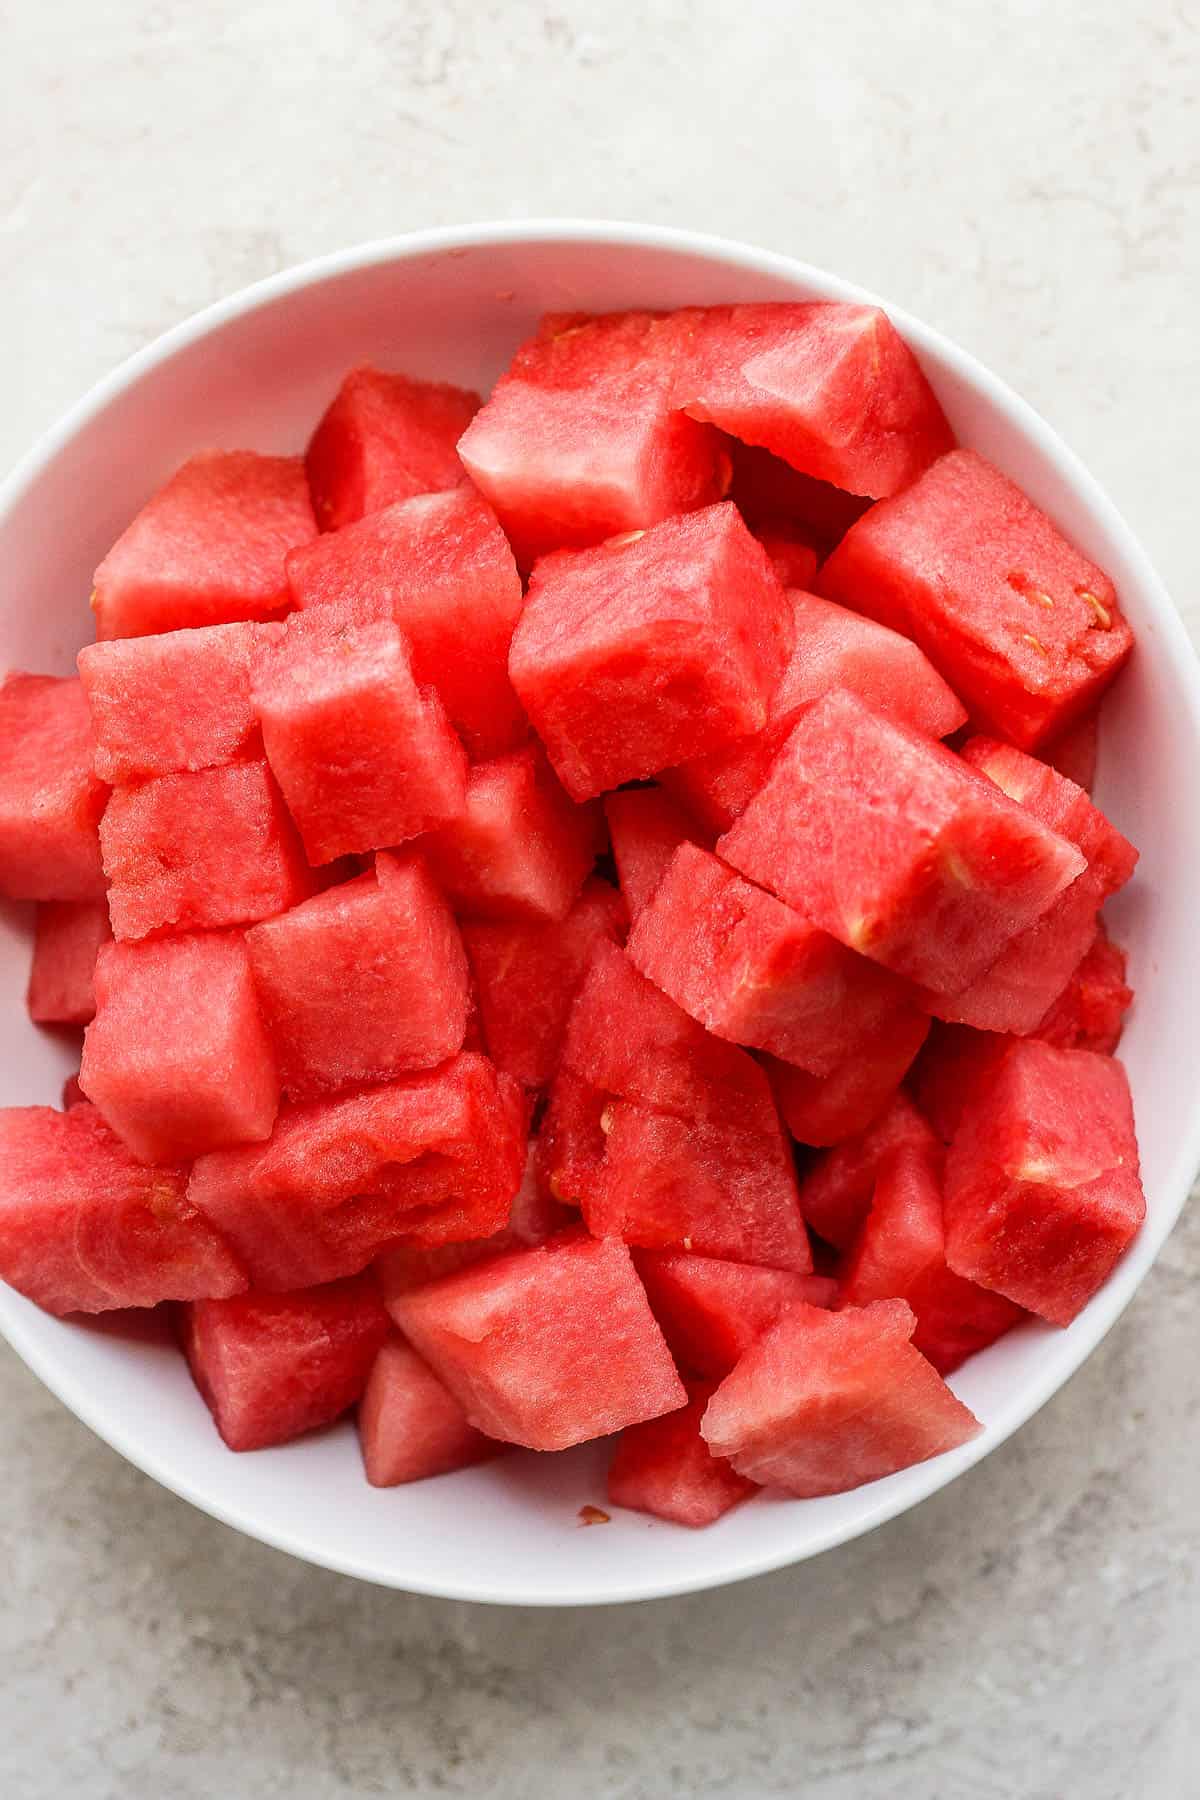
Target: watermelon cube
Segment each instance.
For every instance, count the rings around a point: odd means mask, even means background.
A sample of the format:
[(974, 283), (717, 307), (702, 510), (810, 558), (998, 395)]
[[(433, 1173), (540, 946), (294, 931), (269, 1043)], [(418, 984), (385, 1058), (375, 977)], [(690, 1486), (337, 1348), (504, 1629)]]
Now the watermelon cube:
[(560, 922), (567, 916), (593, 866), (598, 847), (598, 824), (594, 809), (577, 806), (567, 798), (540, 750), (532, 745), (470, 768), (461, 816), (429, 833), (421, 846), (455, 910), (469, 917)]
[(643, 532), (587, 550), (547, 557), (536, 566), (510, 652), (509, 675), (567, 791), (579, 801), (749, 735), (767, 723), (770, 703), (792, 648), (792, 608), (766, 553), (750, 534), (729, 503), (667, 520)]
[(427, 494), (389, 507), (298, 550), (287, 560), (288, 577), (297, 606), (306, 609), (332, 604), (363, 620), (389, 619), (400, 627), (410, 648), (415, 678), (421, 685), (434, 687), (473, 758), (496, 756), (528, 737), (528, 725), (508, 678), (509, 645), (523, 604), (522, 586), (510, 547), (492, 511), (469, 485), (450, 492)]
[(720, 1380), (784, 1310), (799, 1301), (818, 1306), (832, 1306), (838, 1286), (832, 1278), (762, 1267), (680, 1251), (641, 1251), (634, 1258), (653, 1311), (679, 1367)]
[(93, 737), (87, 704), (78, 680), (16, 673), (0, 681), (0, 893), (12, 898), (39, 900), (88, 900), (102, 898), (105, 888), (97, 830), (107, 791), (93, 771)]
[(1008, 1035), (976, 1030), (970, 1027), (934, 1021), (924, 1049), (914, 1068), (911, 1085), (921, 1110), (945, 1144), (952, 1141), (961, 1113), (979, 1085), (989, 1079), (995, 1065), (1017, 1039)]
[(755, 531), (783, 528), (797, 531), (818, 548), (823, 559), (872, 502), (867, 498), (800, 472), (766, 449), (729, 438), (725, 441), (733, 467), (729, 495)]
[(677, 848), (686, 841), (707, 842), (705, 833), (672, 796), (657, 786), (625, 789), (606, 795), (603, 803), (620, 884), (631, 920), (636, 919), (653, 895)]
[(1061, 1049), (1085, 1049), (1112, 1055), (1120, 1042), (1125, 1015), (1134, 997), (1126, 981), (1126, 953), (1109, 940), (1101, 923), (1093, 941), (1065, 988), (1040, 1022), (1034, 1036)]
[(1058, 734), (1093, 707), (1132, 649), (1132, 637), (1109, 577), (1080, 553), (1014, 483), (976, 453), (960, 449), (942, 458), (900, 495), (871, 509), (849, 532), (820, 572), (821, 592), (914, 638), (962, 698), (977, 726), (1030, 751)]
[(586, 546), (719, 500), (728, 482), (728, 464), (717, 433), (681, 414), (672, 398), (674, 332), (670, 321), (644, 312), (588, 318), (548, 319), (538, 337), (523, 345), (460, 440), (459, 453), (471, 477), (495, 509), (523, 568), (553, 549)]
[(1094, 787), (1097, 770), (1099, 747), (1099, 712), (1097, 708), (1044, 742), (1038, 752), (1040, 758), (1090, 794)]
[(621, 895), (604, 880), (589, 879), (568, 915), (560, 921), (477, 921), (463, 924), (462, 938), (473, 971), (486, 1044), (495, 1064), (529, 1089), (547, 1087), (557, 1068), (570, 1007), (599, 940), (621, 942), (627, 915)]
[(902, 1300), (886, 1300), (833, 1313), (801, 1304), (792, 1307), (747, 1352), (711, 1398), (700, 1429), (711, 1450), (748, 1478), (803, 1498), (845, 1492), (958, 1447), (977, 1435), (981, 1425), (910, 1342), (914, 1315)]
[(700, 1433), (700, 1423), (714, 1388), (709, 1384), (688, 1383), (686, 1406), (624, 1430), (608, 1472), (607, 1493), (611, 1503), (696, 1529), (709, 1526), (756, 1490), (753, 1482), (737, 1474), (726, 1460), (713, 1455)]
[(154, 1306), (163, 1301), (233, 1296), (247, 1287), (245, 1269), (212, 1225), (186, 1198), (186, 1170), (168, 1167), (146, 1168), (134, 1159), (93, 1106), (79, 1102), (62, 1114), (49, 1107), (0, 1108), (0, 1277), (44, 1309), (58, 1315)]
[(393, 1337), (378, 1352), (358, 1409), (357, 1421), (367, 1481), (375, 1487), (390, 1487), (458, 1470), (497, 1455), (499, 1447), (469, 1424), (462, 1406), (422, 1359), (405, 1341)]
[(30, 1019), (44, 1024), (86, 1024), (95, 1014), (94, 976), (98, 952), (111, 938), (107, 903), (102, 900), (42, 903), (38, 908), (34, 952), (27, 994)]
[(245, 938), (255, 985), (278, 1058), (281, 1084), (290, 1099), (309, 1098), (344, 1087), (379, 1083), (442, 1062), (462, 1049), (469, 999), (468, 969), (462, 942), (452, 915), (420, 855), (379, 853), (374, 871), (332, 888), (253, 928)]
[(525, 1105), (519, 1090), (479, 1055), (463, 1054), (436, 1070), (370, 1089), (282, 1110), (269, 1140), (200, 1157), (193, 1167), (188, 1196), (239, 1249), (256, 1287), (280, 1292), (358, 1272), (385, 1248), (402, 1239), (433, 1245), (488, 1236), (506, 1223), (525, 1163)]
[(80, 1078), (82, 1089), (141, 1163), (182, 1162), (228, 1145), (269, 1137), (280, 1098), (275, 1058), (259, 1012), (247, 949), (241, 935), (212, 933), (106, 946), (100, 953), (95, 978), (97, 1012), (85, 1035)]
[(226, 1445), (233, 1451), (248, 1451), (286, 1443), (307, 1432), (332, 1423), (359, 1400), (390, 1327), (377, 1290), (368, 1276), (285, 1295), (245, 1294), (234, 1299), (202, 1300), (182, 1310), (181, 1339), (192, 1375)]
[(283, 802), (265, 763), (251, 762), (161, 777), (137, 787), (114, 791), (101, 821), (100, 832), (113, 932), (118, 939), (136, 939), (167, 930), (219, 929), (272, 916), (309, 894), (314, 884)]
[(281, 638), (259, 669), (252, 692), (268, 761), (313, 864), (398, 844), (462, 813), (466, 786), (466, 756), (434, 690), (417, 687), (403, 633), (389, 620), (355, 624), (334, 606), (290, 617)]
[(309, 441), (304, 461), (315, 515), (322, 531), (331, 532), (411, 496), (453, 488), (467, 479), (457, 454), (456, 443), (480, 404), (479, 395), (444, 383), (427, 382), (364, 365), (349, 371)]
[(94, 728), (96, 774), (111, 784), (126, 784), (180, 771), (204, 769), (231, 762), (247, 751), (257, 739), (258, 723), (251, 699), (252, 672), (265, 646), (279, 636), (280, 625), (239, 622), (88, 645), (79, 653), (78, 665)]
[(910, 1008), (894, 1020), (886, 1032), (823, 1077), (770, 1057), (764, 1059), (782, 1118), (792, 1136), (802, 1145), (829, 1147), (861, 1134), (886, 1110), (926, 1039), (931, 1023), (926, 1015)]
[(540, 1450), (557, 1450), (613, 1432), (684, 1405), (686, 1394), (627, 1250), (621, 1243), (571, 1235), (539, 1247), (520, 1250), (455, 1273), (392, 1302), (400, 1328), (462, 1405), (470, 1423), (490, 1437)]
[(753, 534), (765, 549), (780, 580), (786, 589), (807, 590), (813, 585), (819, 562), (818, 553), (805, 538), (780, 526), (769, 528), (755, 528)]
[(799, 1187), (800, 1208), (810, 1227), (827, 1243), (844, 1250), (853, 1242), (868, 1212), (880, 1166), (889, 1152), (905, 1142), (933, 1148), (935, 1140), (929, 1125), (902, 1091), (879, 1118), (861, 1135), (838, 1144), (814, 1160), (804, 1174)]
[(1068, 1325), (1106, 1281), (1140, 1227), (1145, 1212), (1131, 1102), (1125, 1071), (1115, 1059), (1086, 1051), (1060, 1050), (1035, 1040), (1015, 1040), (964, 1105), (947, 1158), (945, 1194), (946, 1258), (952, 1270), (1059, 1325)]
[(1086, 866), (1081, 852), (940, 745), (875, 712), (841, 688), (813, 705), (794, 727), (763, 788), (717, 846), (718, 854), (749, 877), (767, 887), (850, 947), (943, 994), (960, 990), (992, 963), (1010, 939), (1035, 921)]
[(95, 571), (92, 603), (98, 639), (133, 637), (240, 620), (280, 617), (290, 604), (283, 564), (287, 551), (315, 536), (316, 528), (301, 459), (215, 451), (192, 457), (141, 510)]

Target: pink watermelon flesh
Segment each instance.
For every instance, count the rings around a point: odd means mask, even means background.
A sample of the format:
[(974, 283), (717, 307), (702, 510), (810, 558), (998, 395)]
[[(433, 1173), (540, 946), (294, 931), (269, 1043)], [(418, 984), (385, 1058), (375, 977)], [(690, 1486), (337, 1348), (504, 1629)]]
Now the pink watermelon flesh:
[(79, 680), (15, 673), (0, 681), (0, 893), (15, 899), (76, 901), (102, 898), (105, 888), (97, 828), (108, 793), (92, 768), (93, 743), (90, 716)]
[(309, 861), (315, 864), (400, 843), (461, 814), (465, 802), (467, 758), (434, 690), (417, 687), (403, 633), (390, 621), (355, 623), (331, 606), (292, 616), (257, 674), (252, 697), (260, 717), (266, 756), (300, 833)]
[(806, 590), (813, 585), (819, 562), (817, 551), (801, 536), (778, 526), (774, 528), (758, 528), (752, 533), (767, 552), (777, 575), (785, 588), (791, 590)]
[(640, 1251), (635, 1260), (653, 1311), (679, 1367), (719, 1380), (731, 1370), (754, 1341), (791, 1305), (799, 1301), (818, 1306), (832, 1306), (838, 1283), (826, 1277), (752, 1265), (679, 1251)]
[(568, 915), (562, 921), (477, 921), (464, 924), (462, 938), (473, 970), (486, 1044), (496, 1065), (531, 1090), (548, 1086), (557, 1068), (570, 1007), (599, 940), (621, 941), (627, 916), (621, 895), (605, 881), (589, 879)]
[(404, 1333), (462, 1405), (470, 1423), (490, 1437), (540, 1450), (557, 1450), (613, 1432), (684, 1405), (687, 1397), (627, 1250), (621, 1243), (571, 1235), (540, 1247), (521, 1250), (453, 1274), (393, 1301), (393, 1310)]
[(710, 1384), (688, 1383), (687, 1404), (676, 1411), (628, 1428), (622, 1435), (608, 1471), (607, 1496), (613, 1504), (652, 1515), (690, 1528), (708, 1527), (756, 1490), (753, 1482), (737, 1474), (726, 1461), (713, 1455), (700, 1433), (701, 1421), (713, 1390)]
[(829, 483), (803, 474), (766, 449), (727, 438), (725, 446), (730, 456), (732, 474), (729, 496), (755, 531), (781, 529), (796, 531), (813, 543), (824, 557), (872, 503), (868, 497), (852, 494)]
[(582, 800), (761, 730), (792, 647), (792, 612), (777, 574), (731, 504), (723, 504), (662, 522), (639, 535), (543, 559), (532, 574), (526, 605), (513, 637), (508, 667), (514, 685), (568, 793)]
[(632, 921), (650, 901), (677, 848), (686, 841), (706, 842), (706, 833), (669, 794), (656, 786), (622, 790), (606, 795), (603, 803), (620, 884)]
[(66, 902), (44, 902), (38, 908), (34, 952), (27, 994), (29, 1017), (36, 1022), (50, 1024), (87, 1024), (95, 1014), (94, 974), (99, 948), (112, 940), (106, 901), (102, 900)]
[(63, 1111), (68, 1111), (74, 1106), (82, 1104), (89, 1104), (78, 1081), (78, 1075), (69, 1077), (64, 1083), (61, 1094), (61, 1107)]
[(1043, 744), (1038, 753), (1041, 759), (1090, 794), (1095, 784), (1099, 749), (1099, 709), (1089, 713)]
[(432, 1245), (487, 1236), (504, 1224), (521, 1181), (525, 1158), (525, 1106), (519, 1090), (480, 1056), (464, 1054), (438, 1069), (377, 1088), (282, 1110), (269, 1141), (200, 1157), (193, 1168), (188, 1196), (237, 1246), (257, 1287), (281, 1291), (358, 1272), (383, 1249), (403, 1239)]
[(478, 394), (443, 383), (427, 382), (364, 365), (350, 371), (315, 429), (304, 458), (314, 514), (323, 532), (334, 532), (393, 503), (415, 496), (454, 488), (467, 479), (457, 454), (456, 443), (481, 403)]
[(301, 459), (213, 451), (192, 457), (143, 508), (96, 569), (92, 599), (98, 639), (127, 638), (248, 619), (261, 620), (283, 615), (290, 602), (283, 564), (288, 551), (315, 536), (316, 529)]
[(117, 939), (139, 939), (158, 932), (224, 928), (273, 916), (310, 894), (314, 884), (280, 794), (265, 763), (250, 762), (217, 769), (164, 776), (137, 787), (114, 790), (100, 825), (112, 928)]
[(594, 809), (578, 806), (568, 799), (537, 746), (529, 746), (470, 769), (462, 815), (429, 834), (421, 846), (455, 910), (468, 917), (558, 922), (567, 916), (591, 870), (598, 847), (598, 823)]
[(498, 1445), (469, 1425), (462, 1406), (416, 1352), (403, 1341), (394, 1337), (379, 1350), (359, 1405), (357, 1420), (366, 1477), (371, 1486), (389, 1487), (448, 1473), (480, 1462), (498, 1453)]
[(379, 1083), (444, 1061), (462, 1049), (470, 997), (466, 955), (453, 917), (420, 855), (379, 853), (374, 871), (323, 892), (288, 912), (254, 927), (246, 939), (256, 989), (279, 1062), (281, 1086), (291, 1099), (310, 1098), (346, 1087)]
[(1126, 953), (1109, 940), (1101, 923), (1093, 941), (1062, 993), (1040, 1022), (1035, 1036), (1059, 1048), (1084, 1049), (1110, 1054), (1116, 1051), (1122, 1033), (1124, 1016), (1135, 996), (1126, 982)]
[(0, 1277), (44, 1309), (56, 1315), (158, 1305), (162, 1301), (232, 1296), (247, 1287), (246, 1273), (210, 1222), (185, 1198), (186, 1170), (175, 1167), (146, 1168), (137, 1163), (92, 1105), (79, 1102), (62, 1114), (46, 1106), (0, 1109)]
[(194, 1380), (228, 1448), (246, 1452), (284, 1443), (336, 1420), (360, 1399), (389, 1330), (387, 1316), (371, 1278), (361, 1277), (286, 1295), (246, 1294), (233, 1299), (202, 1300), (184, 1310), (180, 1334)]
[(589, 319), (547, 320), (539, 336), (523, 345), (460, 440), (459, 453), (475, 483), (495, 509), (523, 568), (554, 549), (587, 546), (720, 500), (728, 481), (728, 464), (717, 433), (683, 415), (672, 401), (673, 331), (669, 320), (646, 313), (625, 313)]
[(1034, 922), (1085, 867), (1081, 852), (940, 745), (873, 711), (846, 690), (836, 690), (803, 714), (774, 763), (765, 786), (717, 846), (719, 856), (799, 909), (843, 943), (940, 993), (958, 992), (994, 961), (1009, 940)]
[(825, 1148), (861, 1134), (887, 1109), (925, 1040), (931, 1023), (924, 1014), (911, 1009), (897, 1019), (879, 1039), (848, 1058), (824, 1077), (772, 1059), (765, 1059), (780, 1113), (789, 1131), (800, 1144)]
[(97, 1012), (85, 1035), (80, 1079), (83, 1090), (130, 1150), (142, 1163), (182, 1162), (225, 1146), (269, 1137), (280, 1097), (275, 1058), (259, 1012), (247, 949), (241, 935), (213, 933), (138, 943), (113, 943), (101, 950), (95, 973)]
[(358, 620), (390, 620), (400, 627), (410, 648), (415, 677), (420, 684), (434, 687), (473, 758), (500, 755), (528, 736), (528, 724), (509, 682), (507, 664), (510, 641), (523, 604), (522, 587), (510, 547), (487, 503), (470, 486), (403, 501), (296, 551), (287, 561), (288, 577), (297, 606), (307, 609), (334, 604)]
[(968, 1442), (981, 1428), (973, 1414), (952, 1394), (931, 1364), (908, 1342), (914, 1327), (913, 1313), (903, 1301), (889, 1299), (835, 1313), (799, 1304), (791, 1308), (751, 1348), (714, 1394), (703, 1417), (702, 1434), (714, 1454), (727, 1457), (738, 1472), (759, 1483), (775, 1485), (800, 1498), (841, 1493), (924, 1461)]
[(846, 1140), (814, 1160), (802, 1178), (799, 1191), (801, 1211), (810, 1226), (825, 1242), (843, 1250), (849, 1247), (867, 1215), (881, 1162), (889, 1152), (905, 1142), (932, 1147), (936, 1141), (928, 1124), (902, 1091), (881, 1116), (857, 1138)]
[(1068, 1325), (1106, 1281), (1140, 1227), (1145, 1213), (1131, 1103), (1124, 1069), (1112, 1058), (1085, 1051), (1059, 1050), (1035, 1040), (1015, 1040), (964, 1105), (948, 1155), (945, 1192), (946, 1256), (952, 1270), (1059, 1325)]
[(77, 665), (95, 729), (95, 771), (106, 783), (126, 784), (180, 771), (205, 769), (232, 762), (255, 745), (259, 725), (251, 700), (252, 673), (265, 647), (279, 637), (280, 625), (239, 622), (88, 645), (79, 654)]
[(941, 459), (902, 494), (872, 509), (848, 533), (820, 573), (821, 592), (912, 637), (965, 702), (977, 726), (1028, 750), (1054, 737), (1091, 709), (1129, 654), (1133, 639), (1108, 576), (1073, 547), (1014, 484), (976, 453), (960, 449)]
[(551, 1087), (546, 1108), (540, 1123), (536, 1154), (538, 1189), (546, 1202), (579, 1208), (585, 1194), (596, 1193), (601, 1179), (606, 1148), (606, 1135), (600, 1122), (610, 1103), (607, 1096), (560, 1064)]

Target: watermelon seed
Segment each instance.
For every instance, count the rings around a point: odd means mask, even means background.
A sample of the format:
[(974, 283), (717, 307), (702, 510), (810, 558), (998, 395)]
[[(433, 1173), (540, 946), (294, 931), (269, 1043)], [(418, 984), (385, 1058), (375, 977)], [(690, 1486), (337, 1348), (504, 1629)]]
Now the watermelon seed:
[(633, 543), (645, 536), (645, 530), (635, 530), (609, 538), (606, 542), (605, 547), (612, 548), (621, 548)]
[(1106, 630), (1110, 629), (1112, 624), (1112, 617), (1108, 608), (1090, 590), (1082, 589), (1077, 591), (1082, 599), (1088, 602), (1094, 610), (1100, 628)]
[(606, 1136), (610, 1134), (614, 1126), (613, 1110), (611, 1106), (606, 1106), (601, 1114), (599, 1123), (602, 1132)]
[(579, 1527), (584, 1527), (611, 1522), (611, 1515), (597, 1506), (587, 1503), (580, 1508), (577, 1515)]
[(1044, 644), (1035, 636), (1029, 633), (1022, 633), (1023, 639), (1044, 656), (1048, 656), (1048, 652)]

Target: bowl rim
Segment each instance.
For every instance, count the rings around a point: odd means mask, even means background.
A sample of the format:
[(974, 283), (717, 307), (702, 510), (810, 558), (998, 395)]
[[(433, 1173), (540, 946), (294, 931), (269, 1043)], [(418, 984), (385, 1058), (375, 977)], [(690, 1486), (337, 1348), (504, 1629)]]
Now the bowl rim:
[[(1135, 571), (1140, 594), (1164, 637), (1166, 654), (1178, 670), (1181, 696), (1200, 741), (1200, 665), (1185, 626), (1145, 550), (1099, 482), (1047, 421), (1005, 381), (939, 330), (874, 293), (806, 261), (718, 234), (616, 219), (538, 216), (500, 221), (475, 221), (375, 238), (303, 261), (225, 296), (181, 321), (120, 362), (52, 423), (0, 484), (0, 517), (13, 509), (70, 441), (115, 399), (178, 351), (293, 292), (346, 274), (422, 256), (520, 245), (581, 244), (674, 251), (725, 263), (731, 270), (809, 281), (831, 297), (882, 307), (905, 339), (980, 393), (1056, 466)], [(1155, 1218), (1143, 1227), (1137, 1276), (1111, 1279), (1072, 1328), (1070, 1349), (1026, 1384), (970, 1444), (909, 1471), (914, 1480), (897, 1495), (887, 1484), (856, 1518), (818, 1533), (801, 1546), (754, 1555), (741, 1552), (698, 1572), (624, 1586), (597, 1576), (573, 1589), (526, 1596), (472, 1582), (422, 1581), (419, 1572), (400, 1580), (350, 1551), (340, 1555), (296, 1532), (248, 1521), (238, 1507), (199, 1489), (187, 1476), (107, 1417), (98, 1397), (28, 1331), (21, 1311), (0, 1303), (0, 1333), (44, 1385), (103, 1441), (148, 1477), (205, 1513), (258, 1541), (317, 1566), (400, 1591), (478, 1603), (539, 1606), (614, 1605), (713, 1589), (799, 1563), (865, 1534), (923, 1501), (989, 1455), (1042, 1407), (1082, 1366), (1127, 1307), (1178, 1220), (1200, 1163), (1199, 1108), (1156, 1195)]]

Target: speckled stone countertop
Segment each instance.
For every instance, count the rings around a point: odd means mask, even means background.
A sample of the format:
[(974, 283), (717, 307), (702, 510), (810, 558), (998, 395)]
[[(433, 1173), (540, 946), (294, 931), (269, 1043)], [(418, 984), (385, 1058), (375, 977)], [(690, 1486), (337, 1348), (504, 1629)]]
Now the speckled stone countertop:
[[(244, 283), (323, 250), (424, 224), (557, 212), (642, 218), (716, 230), (795, 253), (875, 287), (948, 331), (1015, 383), (1078, 447), (1142, 536), (1195, 629), (1196, 321), (1200, 314), (1200, 16), (1186, 0), (1025, 0), (883, 5), (794, 0), (508, 0), (156, 0), (0, 2), (5, 51), (0, 67), (0, 469), (97, 376), (169, 324)], [(491, 1610), (384, 1593), (299, 1565), (204, 1518), (121, 1463), (1, 1348), (0, 1794), (7, 1800), (268, 1800), (404, 1794), (605, 1800), (784, 1795), (826, 1800), (1186, 1800), (1200, 1792), (1197, 1559), (1200, 1555), (1200, 1388), (1194, 1279), (1200, 1260), (1200, 1209), (1184, 1221), (1132, 1308), (1069, 1388), (988, 1462), (905, 1518), (814, 1563), (720, 1593), (594, 1614)]]

